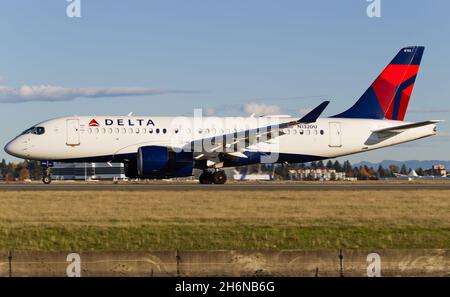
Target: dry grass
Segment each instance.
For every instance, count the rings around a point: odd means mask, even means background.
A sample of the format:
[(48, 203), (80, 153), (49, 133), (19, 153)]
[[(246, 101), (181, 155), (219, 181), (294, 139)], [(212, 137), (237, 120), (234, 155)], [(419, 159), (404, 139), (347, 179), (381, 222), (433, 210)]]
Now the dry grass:
[(0, 192), (0, 226), (4, 227), (38, 225), (91, 225), (105, 226), (116, 225), (140, 225), (149, 222), (212, 221), (236, 221), (248, 223), (273, 223), (315, 225), (319, 223), (331, 223), (356, 225), (369, 223), (378, 225), (393, 224), (397, 225), (450, 226), (450, 191), (438, 190), (431, 191), (420, 190), (416, 191), (315, 191), (274, 191), (260, 192), (236, 191), (191, 191), (187, 192), (175, 191), (136, 192), (90, 191), (67, 192), (63, 191), (40, 192)]
[(267, 248), (271, 249), (288, 248), (389, 247), (433, 247), (450, 248), (450, 191), (443, 190), (385, 191), (372, 191), (205, 191), (155, 191), (151, 192), (99, 191), (71, 191), (0, 192), (0, 249), (53, 250), (70, 249), (87, 250), (139, 250), (177, 248)]

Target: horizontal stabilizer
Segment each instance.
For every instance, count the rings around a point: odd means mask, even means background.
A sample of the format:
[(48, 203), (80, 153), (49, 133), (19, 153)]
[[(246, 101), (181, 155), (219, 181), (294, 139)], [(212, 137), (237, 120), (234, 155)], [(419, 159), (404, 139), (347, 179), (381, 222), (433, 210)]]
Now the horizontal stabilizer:
[(408, 124), (397, 126), (386, 128), (381, 129), (373, 131), (375, 133), (400, 133), (405, 131), (411, 129), (428, 125), (433, 124), (440, 122), (443, 122), (440, 120), (428, 120), (430, 121), (426, 121)]

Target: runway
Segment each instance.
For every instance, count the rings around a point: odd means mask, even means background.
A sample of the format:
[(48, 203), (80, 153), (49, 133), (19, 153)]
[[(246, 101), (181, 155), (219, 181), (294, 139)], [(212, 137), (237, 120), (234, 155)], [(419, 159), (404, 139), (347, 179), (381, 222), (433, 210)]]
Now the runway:
[(430, 183), (426, 184), (416, 183), (409, 184), (405, 183), (367, 183), (345, 184), (321, 183), (301, 184), (297, 183), (293, 184), (285, 183), (266, 183), (262, 184), (236, 183), (221, 185), (205, 185), (185, 183), (171, 184), (158, 183), (142, 184), (122, 184), (102, 183), (98, 184), (80, 183), (53, 183), (49, 185), (34, 183), (30, 184), (0, 184), (0, 191), (195, 191), (285, 191), (350, 191), (373, 190), (450, 190), (450, 183)]

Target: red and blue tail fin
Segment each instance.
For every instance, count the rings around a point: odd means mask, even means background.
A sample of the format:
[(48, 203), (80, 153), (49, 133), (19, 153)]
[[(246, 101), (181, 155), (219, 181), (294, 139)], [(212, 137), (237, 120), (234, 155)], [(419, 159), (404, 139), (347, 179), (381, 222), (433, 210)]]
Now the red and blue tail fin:
[(422, 46), (404, 47), (399, 52), (367, 90), (351, 108), (333, 117), (346, 118), (386, 119), (403, 121), (419, 68), (424, 49)]

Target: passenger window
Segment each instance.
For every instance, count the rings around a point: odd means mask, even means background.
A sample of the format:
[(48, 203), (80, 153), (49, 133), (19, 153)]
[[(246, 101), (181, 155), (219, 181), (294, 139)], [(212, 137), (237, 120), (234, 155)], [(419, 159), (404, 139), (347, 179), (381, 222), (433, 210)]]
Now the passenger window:
[(158, 134), (160, 133), (160, 129), (158, 127), (155, 132)]
[(164, 128), (163, 131), (164, 135), (165, 133), (166, 135), (167, 129)]
[(96, 133), (94, 134), (98, 134), (99, 132), (99, 128), (95, 128), (94, 132)]
[(138, 128), (136, 128), (135, 131), (136, 134), (139, 134), (140, 133), (140, 129)]
[(300, 135), (303, 135), (304, 134), (304, 130), (302, 129), (300, 129), (299, 132)]
[(126, 128), (122, 128), (122, 134), (126, 134)]
[(101, 129), (102, 134), (105, 134), (106, 133), (106, 129), (104, 128)]
[(113, 130), (112, 128), (108, 128), (108, 133), (111, 134), (112, 134)]
[(129, 128), (129, 134), (133, 134), (133, 129), (131, 128)]
[(115, 132), (117, 135), (120, 131), (120, 129), (118, 128), (117, 129), (116, 127)]
[(149, 133), (152, 134), (153, 132), (153, 128), (149, 128)]
[(323, 135), (324, 135), (324, 130), (320, 130), (320, 134)]
[(146, 128), (143, 128), (142, 131), (143, 134), (146, 134)]

